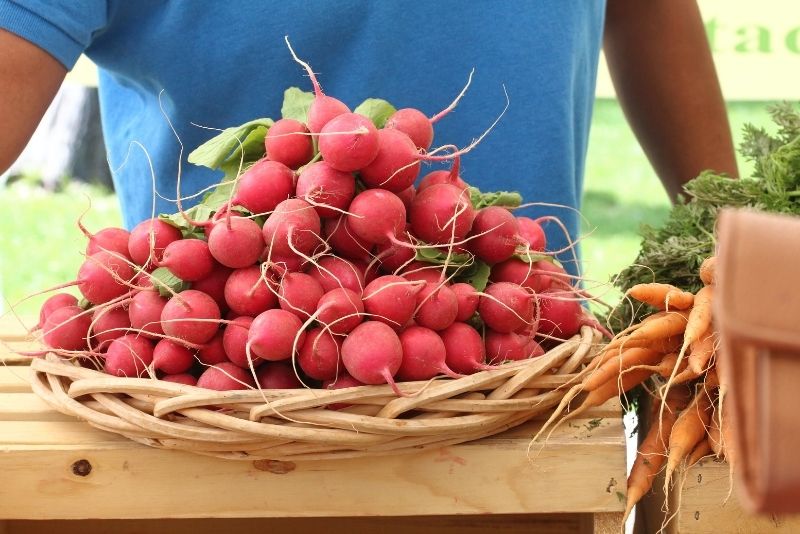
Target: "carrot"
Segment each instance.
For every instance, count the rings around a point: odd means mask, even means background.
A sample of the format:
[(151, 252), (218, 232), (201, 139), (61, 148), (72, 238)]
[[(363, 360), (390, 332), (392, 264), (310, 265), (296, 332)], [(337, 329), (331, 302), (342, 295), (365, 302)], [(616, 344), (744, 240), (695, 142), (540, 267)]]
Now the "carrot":
[(675, 366), (677, 359), (677, 353), (673, 352), (662, 356), (661, 361), (654, 365), (640, 365), (632, 366), (624, 371), (627, 372), (639, 369), (647, 369), (655, 373), (664, 378), (666, 378), (670, 376)]
[(690, 312), (686, 311), (678, 311), (674, 312), (669, 312), (655, 320), (647, 322), (642, 322), (640, 327), (629, 335), (630, 340), (637, 339), (663, 339), (683, 333), (686, 329), (687, 321)]
[(643, 325), (657, 320), (667, 315), (667, 312), (659, 311), (646, 317), (639, 323), (630, 326), (616, 335), (605, 347), (605, 351), (617, 349), (629, 340), (629, 335), (638, 329)]
[(695, 296), (690, 293), (682, 290), (670, 284), (656, 283), (636, 284), (628, 290), (626, 294), (639, 301), (661, 310), (669, 309), (670, 307), (678, 309), (687, 309), (691, 307)]
[(690, 350), (688, 358), (688, 366), (699, 376), (705, 369), (715, 352), (716, 338), (713, 328), (708, 330), (696, 340), (690, 344)]
[(692, 452), (687, 458), (685, 464), (686, 468), (690, 467), (694, 465), (707, 456), (711, 455), (713, 452), (708, 439), (704, 440), (701, 440), (695, 447)]
[(676, 421), (670, 434), (665, 481), (665, 494), (668, 489), (672, 474), (681, 462), (689, 455), (700, 440), (705, 438), (707, 425), (711, 416), (711, 401), (709, 395), (704, 391), (700, 391), (694, 398), (687, 408), (681, 412)]
[(583, 380), (582, 384), (584, 390), (589, 391), (596, 389), (606, 383), (617, 377), (626, 370), (634, 366), (649, 365), (653, 364), (659, 361), (662, 355), (658, 352), (647, 348), (631, 348), (620, 353), (618, 358), (611, 358), (600, 366)]
[(715, 255), (705, 259), (702, 263), (699, 270), (699, 275), (702, 282), (707, 286), (715, 284), (715, 275), (716, 259)]
[(664, 377), (668, 379), (668, 380), (672, 377), (671, 383), (670, 381), (671, 386), (677, 384), (684, 384), (689, 382), (701, 376), (701, 374), (695, 373), (692, 369), (688, 367), (685, 360), (679, 364), (677, 364), (677, 354), (676, 356), (676, 364), (680, 370), (673, 378), (671, 373)]
[(723, 456), (722, 450), (723, 442), (723, 438), (721, 434), (719, 423), (719, 410), (715, 410), (710, 420), (707, 430), (707, 441), (711, 449), (719, 459)]
[(731, 472), (735, 471), (737, 464), (737, 454), (734, 437), (732, 434), (732, 427), (731, 416), (732, 410), (729, 406), (730, 402), (726, 402), (724, 391), (721, 391), (719, 402), (720, 409), (719, 422), (719, 426), (721, 438), (721, 453), (725, 458), (730, 466)]
[(705, 286), (696, 293), (694, 306), (687, 314), (683, 336), (683, 344), (679, 353), (676, 368), (672, 375), (668, 379), (665, 386), (667, 392), (674, 381), (677, 374), (677, 366), (681, 365), (685, 352), (693, 342), (709, 329), (711, 322), (711, 308), (712, 286)]

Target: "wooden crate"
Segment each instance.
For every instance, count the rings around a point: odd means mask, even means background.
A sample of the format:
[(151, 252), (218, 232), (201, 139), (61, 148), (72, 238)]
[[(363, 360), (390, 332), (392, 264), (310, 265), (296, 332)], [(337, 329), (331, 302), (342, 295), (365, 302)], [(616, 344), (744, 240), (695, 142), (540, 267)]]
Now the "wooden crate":
[[(212, 532), (271, 528), (276, 532), (304, 532), (313, 529), (329, 532), (468, 532), (619, 532), (625, 492), (625, 441), (618, 403), (610, 403), (555, 431), (544, 449), (529, 448), (530, 439), (541, 423), (535, 421), (492, 438), (412, 455), (317, 462), (227, 461), (180, 452), (151, 449), (55, 412), (30, 391), (25, 359), (0, 353), (7, 364), (0, 369), (0, 534), (48, 532), (156, 532)], [(0, 339), (14, 340), (15, 347), (30, 346), (21, 329), (5, 318), (0, 325)]]

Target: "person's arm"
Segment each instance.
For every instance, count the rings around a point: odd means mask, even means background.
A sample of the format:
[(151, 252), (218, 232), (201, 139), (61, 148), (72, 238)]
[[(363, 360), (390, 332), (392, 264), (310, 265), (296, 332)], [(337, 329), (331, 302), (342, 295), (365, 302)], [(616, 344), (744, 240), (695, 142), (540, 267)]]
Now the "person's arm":
[(13, 163), (25, 147), (45, 112), (55, 96), (66, 74), (66, 68), (52, 56), (34, 44), (7, 31), (0, 29), (0, 108), (0, 121), (3, 125), (3, 131), (0, 137), (0, 173), (5, 172)]
[(711, 53), (696, 0), (608, 0), (604, 44), (604, 49), (610, 73), (621, 105), (632, 128), (672, 200), (680, 192), (682, 184), (698, 175), (702, 170), (709, 169), (736, 177), (738, 173), (729, 124)]

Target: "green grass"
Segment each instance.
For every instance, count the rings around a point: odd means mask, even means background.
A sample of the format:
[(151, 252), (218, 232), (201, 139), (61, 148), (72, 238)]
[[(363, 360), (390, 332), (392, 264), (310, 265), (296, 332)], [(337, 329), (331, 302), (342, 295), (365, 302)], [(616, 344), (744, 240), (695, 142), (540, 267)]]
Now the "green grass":
[[(667, 216), (669, 207), (666, 195), (630, 130), (617, 103), (611, 100), (599, 100), (595, 108), (587, 162), (584, 212), (587, 234), (582, 243), (587, 278), (607, 283), (610, 276), (634, 260), (639, 246), (638, 230), (641, 223), (657, 224)], [(92, 208), (83, 220), (90, 231), (121, 223), (116, 197), (98, 189), (73, 183), (68, 185), (60, 193), (48, 193), (29, 185), (19, 183), (0, 190), (0, 290), (6, 300), (13, 303), (35, 292), (73, 279), (81, 262), (85, 241), (74, 223), (92, 199)], [(747, 122), (765, 126), (769, 124), (765, 103), (731, 103), (728, 110), (737, 145), (741, 137), (742, 125)], [(35, 314), (43, 298), (38, 296), (14, 308), (19, 314)], [(740, 172), (746, 176), (750, 171), (750, 164), (740, 161)], [(9, 307), (0, 301), (0, 309)]]

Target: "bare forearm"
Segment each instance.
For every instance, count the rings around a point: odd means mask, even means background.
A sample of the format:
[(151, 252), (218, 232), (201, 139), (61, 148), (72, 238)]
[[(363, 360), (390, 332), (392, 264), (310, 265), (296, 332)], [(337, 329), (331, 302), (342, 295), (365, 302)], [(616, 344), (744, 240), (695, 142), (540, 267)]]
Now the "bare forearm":
[(674, 199), (683, 184), (707, 168), (737, 177), (736, 160), (725, 107), (696, 0), (608, 0), (604, 50), (618, 97), (634, 132), (670, 196)]
[(54, 58), (33, 44), (0, 28), (0, 118), (5, 129), (0, 137), (0, 172), (7, 170), (24, 148), (56, 93), (66, 73), (66, 69)]

